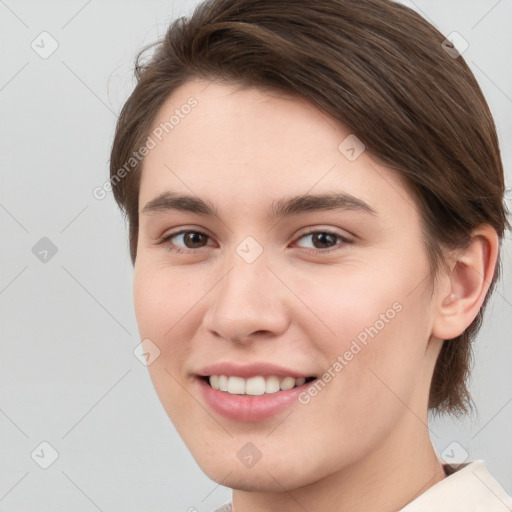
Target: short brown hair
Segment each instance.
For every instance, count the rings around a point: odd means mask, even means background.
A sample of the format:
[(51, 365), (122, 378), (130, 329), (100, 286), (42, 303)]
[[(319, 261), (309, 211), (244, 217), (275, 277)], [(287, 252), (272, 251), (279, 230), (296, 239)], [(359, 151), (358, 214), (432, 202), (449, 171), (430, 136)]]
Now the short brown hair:
[[(145, 141), (157, 112), (173, 91), (191, 79), (198, 78), (298, 94), (348, 127), (364, 144), (373, 157), (399, 174), (415, 198), (422, 218), (426, 249), (434, 276), (443, 260), (443, 250), (464, 247), (473, 228), (485, 223), (493, 226), (501, 240), (508, 225), (506, 207), (503, 200), (505, 185), (495, 124), (478, 83), (462, 57), (447, 49), (444, 36), (414, 11), (390, 0), (212, 0), (199, 5), (191, 17), (174, 20), (149, 61), (141, 62), (147, 48), (138, 55), (135, 70), (137, 85), (122, 110), (117, 124), (110, 162), (111, 181), (115, 199), (129, 221), (130, 260), (135, 264), (138, 234), (138, 203), (142, 161), (120, 180), (118, 172)], [(471, 343), (481, 324), (483, 311), (489, 297), (488, 292), (484, 305), (471, 325), (459, 337), (444, 342), (436, 364), (430, 388), (429, 407), (440, 412), (465, 413), (472, 405), (466, 384), (471, 364)], [(491, 286), (492, 290), (499, 273), (499, 262)]]

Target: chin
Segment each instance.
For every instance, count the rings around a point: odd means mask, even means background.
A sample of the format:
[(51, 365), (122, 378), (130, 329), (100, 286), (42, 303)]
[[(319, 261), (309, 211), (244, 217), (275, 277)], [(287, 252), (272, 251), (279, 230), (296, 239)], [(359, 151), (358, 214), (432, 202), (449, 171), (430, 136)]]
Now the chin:
[[(257, 468), (247, 469), (242, 469), (235, 467), (229, 475), (229, 470), (224, 473), (217, 468), (214, 475), (207, 475), (212, 479), (222, 485), (232, 489), (240, 490), (250, 492), (281, 492), (301, 486), (292, 480), (295, 479), (288, 473), (287, 477), (275, 471), (269, 473), (264, 469), (255, 470)], [(215, 476), (220, 478), (213, 478)], [(223, 470), (228, 468), (222, 468)]]
[[(282, 492), (286, 490), (295, 489), (313, 482), (316, 478), (310, 471), (306, 472), (304, 467), (292, 460), (285, 461), (278, 457), (259, 460), (253, 467), (247, 467), (239, 461), (235, 453), (231, 458), (227, 455), (229, 451), (207, 460), (199, 456), (196, 461), (202, 470), (210, 479), (228, 488), (250, 492)], [(297, 472), (297, 467), (301, 467), (302, 472)]]

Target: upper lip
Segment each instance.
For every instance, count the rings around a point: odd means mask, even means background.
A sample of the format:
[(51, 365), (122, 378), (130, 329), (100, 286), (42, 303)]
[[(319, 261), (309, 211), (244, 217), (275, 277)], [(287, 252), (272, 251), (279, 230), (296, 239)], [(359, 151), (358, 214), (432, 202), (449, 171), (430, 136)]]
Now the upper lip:
[(270, 363), (260, 362), (249, 364), (242, 364), (230, 362), (218, 362), (204, 367), (196, 373), (200, 376), (205, 377), (215, 375), (238, 376), (244, 378), (248, 378), (256, 376), (260, 376), (267, 377), (272, 376), (285, 377), (290, 376), (296, 378), (305, 378), (313, 376), (312, 374), (303, 373), (295, 370)]

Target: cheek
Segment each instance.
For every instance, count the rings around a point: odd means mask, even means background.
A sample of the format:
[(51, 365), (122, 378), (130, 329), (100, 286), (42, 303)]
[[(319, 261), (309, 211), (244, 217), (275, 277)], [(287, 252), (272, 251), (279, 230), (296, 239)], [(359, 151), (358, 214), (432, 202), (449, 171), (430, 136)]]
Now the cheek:
[(204, 292), (196, 288), (177, 272), (157, 265), (144, 265), (142, 258), (136, 264), (133, 284), (134, 306), (141, 339), (149, 339), (160, 349), (160, 354), (148, 367), (149, 374), (156, 392), (171, 421), (177, 426), (187, 416), (186, 412), (190, 406), (190, 396), (184, 392), (182, 371), (190, 350), (190, 344), (182, 342), (192, 337), (194, 333), (187, 331), (195, 306)]
[(194, 335), (195, 324), (191, 321), (196, 313), (197, 307), (205, 291), (197, 288), (194, 284), (172, 269), (155, 266), (147, 267), (139, 263), (135, 270), (133, 287), (135, 312), (141, 339), (149, 339), (159, 348), (160, 354), (148, 368), (151, 377), (156, 390), (162, 401), (172, 398), (173, 407), (179, 407), (179, 402), (183, 396), (182, 389), (178, 382), (182, 382), (184, 364), (191, 350), (191, 344), (183, 341), (192, 339)]
[[(413, 275), (418, 275), (417, 271), (404, 265), (392, 266), (383, 262), (374, 261), (370, 264), (354, 263), (315, 269), (315, 272), (289, 273), (286, 278), (304, 305), (297, 304), (293, 320), (301, 323), (302, 329), (310, 334), (310, 340), (320, 340), (328, 351), (344, 349), (343, 343), (357, 338), (363, 342), (372, 335), (382, 334), (404, 317), (401, 310), (408, 309), (408, 315), (417, 315), (420, 311), (415, 304), (418, 295), (410, 293), (413, 288)], [(304, 310), (299, 314), (300, 307)]]
[(418, 276), (427, 273), (426, 262), (418, 273), (418, 262), (411, 258), (409, 262), (397, 260), (393, 265), (385, 264), (362, 268), (355, 265), (349, 268), (331, 269), (329, 274), (316, 274), (314, 279), (304, 279), (297, 283), (298, 294), (302, 294), (310, 310), (294, 316), (301, 322), (301, 329), (315, 346), (315, 351), (321, 354), (326, 371), (330, 370), (333, 391), (343, 389), (343, 403), (352, 403), (358, 416), (365, 417), (364, 410), (380, 409), (391, 400), (399, 403), (398, 397), (408, 398), (411, 391), (411, 385), (422, 364), (428, 340), (428, 318), (424, 287), (415, 288), (420, 280)]
[(198, 285), (181, 273), (167, 267), (141, 264), (135, 268), (133, 289), (135, 313), (141, 336), (149, 338), (159, 345), (170, 342), (174, 339), (176, 333), (182, 331), (187, 324), (188, 315), (200, 301), (205, 292)]

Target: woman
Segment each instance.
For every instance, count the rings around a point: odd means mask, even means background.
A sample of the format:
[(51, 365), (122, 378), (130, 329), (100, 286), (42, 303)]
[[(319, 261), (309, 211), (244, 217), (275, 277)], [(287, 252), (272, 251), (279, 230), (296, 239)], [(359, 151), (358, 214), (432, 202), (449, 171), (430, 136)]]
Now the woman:
[(162, 404), (199, 465), (210, 478), (233, 489), (233, 502), (222, 509), (237, 512), (315, 510), (337, 511), (512, 510), (512, 501), (480, 461), (451, 467), (437, 457), (429, 437), (427, 410), (462, 414), (472, 405), (466, 385), (472, 344), (481, 322), (484, 308), (498, 276), (500, 243), (507, 226), (503, 172), (493, 118), (475, 79), (453, 44), (413, 11), (387, 0), (274, 1), (220, 0), (199, 5), (191, 18), (174, 21), (151, 60), (136, 67), (138, 84), (122, 110), (113, 143), (110, 179), (115, 198), (129, 220), (136, 316), (146, 353), (158, 355), (148, 362), (151, 377)]

